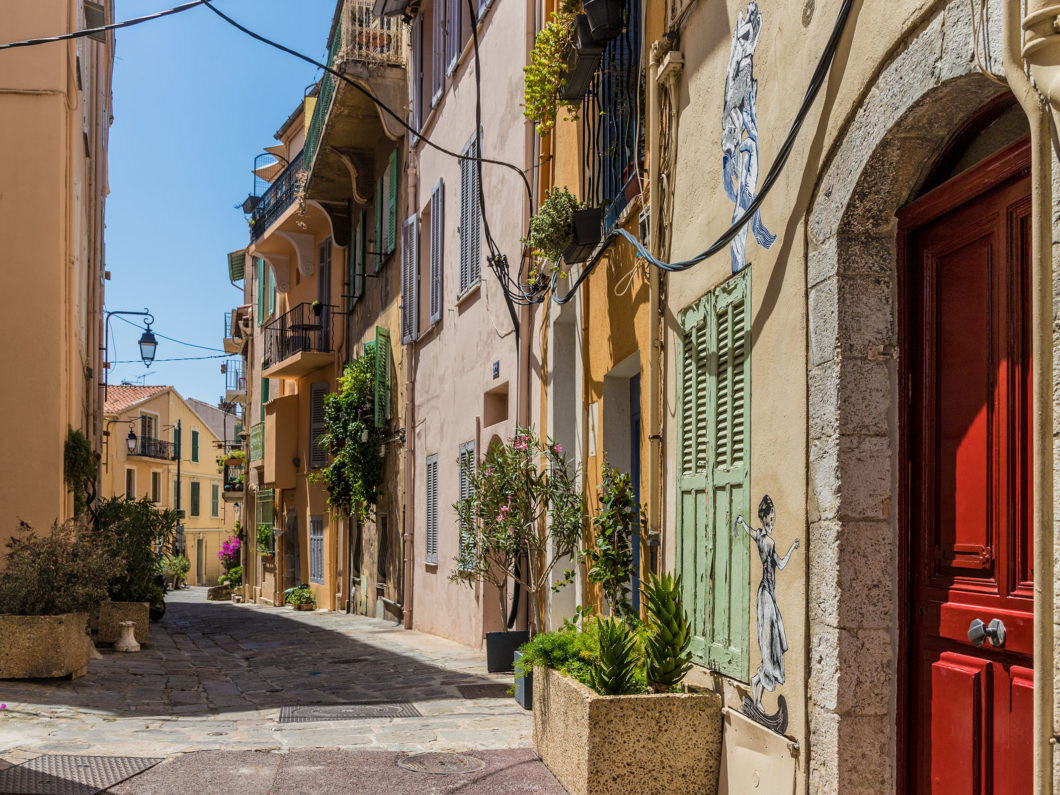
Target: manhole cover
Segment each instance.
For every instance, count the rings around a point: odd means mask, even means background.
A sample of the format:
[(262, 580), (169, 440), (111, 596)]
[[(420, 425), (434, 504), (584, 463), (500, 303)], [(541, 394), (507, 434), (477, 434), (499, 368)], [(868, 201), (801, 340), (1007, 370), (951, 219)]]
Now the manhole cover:
[(398, 765), (403, 768), (415, 772), (433, 774), (461, 774), (475, 772), (485, 768), (486, 764), (483, 760), (464, 754), (451, 753), (429, 752), (404, 757), (398, 760)]
[(280, 710), (279, 723), (291, 723), (321, 721), (333, 721), (370, 718), (388, 718), (421, 717), (421, 713), (410, 702), (366, 702), (345, 704), (284, 706)]
[(43, 755), (22, 764), (0, 771), (0, 792), (10, 795), (92, 795), (115, 785), (154, 766), (163, 760), (158, 758), (114, 757), (63, 755)]
[(508, 698), (510, 686), (504, 683), (473, 685), (458, 686), (458, 690), (464, 699), (477, 699)]

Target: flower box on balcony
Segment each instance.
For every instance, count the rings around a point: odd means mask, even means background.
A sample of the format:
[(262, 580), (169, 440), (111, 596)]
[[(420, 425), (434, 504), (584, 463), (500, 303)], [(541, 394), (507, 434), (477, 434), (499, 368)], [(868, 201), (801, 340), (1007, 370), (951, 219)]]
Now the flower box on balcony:
[(599, 208), (587, 208), (573, 211), (573, 240), (564, 252), (563, 259), (568, 264), (580, 263), (588, 259), (599, 244), (602, 236), (603, 209)]
[(588, 89), (606, 45), (594, 41), (587, 18), (583, 13), (575, 17), (574, 30), (574, 44), (568, 56), (566, 72), (566, 82), (559, 91), (559, 99), (566, 101), (576, 101), (581, 99)]

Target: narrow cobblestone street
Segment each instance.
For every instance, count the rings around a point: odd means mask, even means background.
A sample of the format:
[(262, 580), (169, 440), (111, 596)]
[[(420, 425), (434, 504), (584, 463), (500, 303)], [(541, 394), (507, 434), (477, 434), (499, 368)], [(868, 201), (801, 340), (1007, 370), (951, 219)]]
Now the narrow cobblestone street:
[[(302, 762), (261, 754), (200, 754), (191, 752), (289, 752), (304, 749), (331, 749), (308, 767), (321, 772), (347, 770), (346, 783), (361, 781), (364, 791), (405, 786), (379, 777), (381, 770), (397, 771), (394, 759), (406, 753), (429, 751), (507, 751), (479, 756), (490, 761), (484, 773), (502, 774), (482, 791), (563, 792), (530, 750), (531, 716), (500, 691), (512, 682), (510, 676), (486, 674), (484, 656), (450, 641), (397, 627), (394, 623), (343, 614), (207, 602), (203, 588), (169, 594), (166, 618), (151, 625), (149, 644), (138, 654), (127, 655), (104, 649), (85, 677), (71, 681), (0, 681), (0, 768), (44, 754), (113, 755), (171, 758), (155, 772), (177, 764), (184, 774), (164, 778), (178, 792), (197, 771), (218, 771), (201, 792), (221, 791), (231, 770), (251, 770), (265, 793), (299, 791), (276, 783)], [(281, 707), (350, 704), (366, 702), (409, 702), (420, 716), (280, 723)], [(113, 792), (164, 792), (149, 771)], [(422, 776), (407, 783), (410, 792), (432, 791), (422, 779), (456, 781), (457, 777)], [(459, 687), (492, 685), (485, 693), (502, 697), (465, 698)], [(400, 752), (387, 754), (350, 754), (352, 750)], [(502, 773), (510, 767), (513, 778), (509, 782)]]

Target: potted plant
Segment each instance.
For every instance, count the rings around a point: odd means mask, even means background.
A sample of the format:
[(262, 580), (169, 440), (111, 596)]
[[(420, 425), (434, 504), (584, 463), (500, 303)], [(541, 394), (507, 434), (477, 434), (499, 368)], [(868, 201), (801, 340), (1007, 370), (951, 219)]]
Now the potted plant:
[(292, 605), (293, 609), (300, 611), (308, 611), (315, 610), (316, 606), (315, 599), (313, 592), (308, 585), (302, 584), (284, 591), (285, 599), (285, 603)]
[(599, 487), (600, 512), (592, 519), (593, 543), (581, 554), (587, 565), (587, 578), (600, 586), (611, 615), (627, 617), (635, 616), (630, 598), (629, 585), (634, 573), (634, 545), (637, 529), (648, 524), (644, 508), (636, 502), (630, 477), (609, 466), (605, 458), (601, 468), (601, 483)]
[(318, 317), (322, 314), (323, 307), (322, 303), (318, 300), (314, 300), (311, 304), (311, 310), (314, 316)]
[(271, 558), (275, 552), (275, 534), (273, 524), (262, 523), (257, 525), (256, 536), (256, 550), (258, 555), (264, 558)]
[(572, 44), (566, 54), (564, 82), (558, 93), (558, 99), (563, 102), (580, 104), (590, 85), (606, 46), (594, 39), (589, 22), (585, 14), (579, 14), (574, 17), (572, 25)]
[(594, 41), (598, 43), (605, 44), (620, 35), (625, 26), (624, 14), (625, 0), (583, 0), (582, 6)]
[(568, 791), (583, 793), (635, 792), (712, 793), (717, 791), (721, 749), (721, 698), (715, 693), (682, 693), (681, 682), (690, 667), (690, 629), (681, 600), (681, 579), (665, 575), (650, 579), (643, 592), (648, 620), (645, 624), (615, 617), (585, 621), (580, 638), (549, 640), (539, 635), (527, 653), (538, 667), (533, 696), (533, 736), (535, 751)]
[(184, 555), (164, 554), (158, 563), (157, 569), (159, 573), (163, 575), (170, 584), (170, 587), (175, 590), (181, 587), (183, 581), (190, 569), (190, 562)]
[(97, 544), (86, 521), (82, 520), (54, 526), (48, 535), (35, 535), (28, 525), (21, 524), (21, 534), (10, 541), (0, 574), (0, 638), (6, 639), (0, 645), (0, 678), (47, 678), (67, 676), (76, 678), (85, 674), (94, 648), (88, 634), (88, 615), (107, 597), (107, 584), (121, 569), (123, 563)]
[(583, 202), (579, 202), (564, 185), (563, 189), (555, 187), (549, 190), (537, 214), (531, 218), (528, 236), (525, 241), (537, 259), (558, 261), (561, 256), (566, 263), (582, 262), (589, 257), (601, 239), (603, 211), (598, 208), (590, 208)]
[[(552, 570), (560, 559), (576, 555), (583, 527), (580, 496), (574, 477), (574, 468), (564, 456), (560, 445), (550, 440), (542, 444), (530, 429), (520, 429), (508, 443), (492, 446), (479, 467), (465, 458), (459, 462), (468, 484), (467, 496), (454, 504), (461, 526), (460, 550), (450, 579), (473, 587), (480, 582), (495, 586), (503, 616), (505, 609), (505, 595), (509, 580), (516, 582), (527, 596), (528, 626), (537, 626), (537, 594), (549, 581)], [(487, 666), (490, 671), (512, 671), (515, 649), (529, 638), (529, 632), (509, 632), (507, 626), (504, 631), (487, 633)], [(561, 587), (571, 580), (575, 572), (568, 570), (564, 579), (553, 587)]]

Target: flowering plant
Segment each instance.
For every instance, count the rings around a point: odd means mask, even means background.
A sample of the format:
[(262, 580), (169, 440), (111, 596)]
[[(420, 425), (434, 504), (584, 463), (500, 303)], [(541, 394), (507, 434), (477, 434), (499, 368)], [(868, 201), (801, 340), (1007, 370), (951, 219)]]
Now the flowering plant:
[[(542, 443), (530, 429), (519, 429), (507, 444), (496, 444), (489, 449), (480, 467), (465, 457), (460, 464), (468, 485), (467, 495), (455, 504), (461, 527), (461, 547), (451, 579), (471, 586), (481, 581), (497, 586), (503, 614), (505, 588), (510, 577), (529, 593), (528, 605), (533, 613), (537, 603), (533, 596), (548, 582), (551, 572), (562, 559), (576, 557), (582, 536), (583, 524), (580, 495), (575, 482), (575, 469), (564, 456), (562, 446), (549, 439)], [(552, 586), (556, 591), (573, 579), (574, 570), (567, 570), (563, 579)]]
[(240, 549), (241, 545), (240, 540), (236, 534), (228, 537), (223, 541), (221, 549), (217, 556), (226, 572), (238, 566), (240, 562)]

